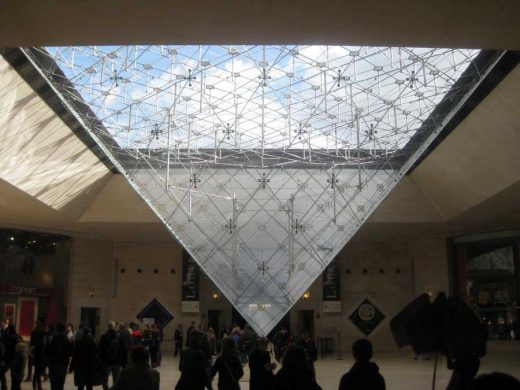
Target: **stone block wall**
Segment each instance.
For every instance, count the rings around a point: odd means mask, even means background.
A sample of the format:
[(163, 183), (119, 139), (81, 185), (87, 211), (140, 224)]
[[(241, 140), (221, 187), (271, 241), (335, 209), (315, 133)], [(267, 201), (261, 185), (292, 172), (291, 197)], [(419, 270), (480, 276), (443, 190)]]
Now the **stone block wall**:
[[(81, 307), (98, 307), (100, 311), (100, 322), (103, 332), (107, 319), (114, 319), (127, 322), (136, 320), (134, 316), (154, 298), (158, 299), (176, 319), (164, 330), (166, 339), (172, 339), (175, 327), (181, 322), (186, 328), (192, 320), (206, 328), (208, 310), (220, 310), (220, 326), (232, 323), (232, 307), (221, 293), (216, 299), (211, 295), (219, 290), (205, 274), (200, 277), (200, 313), (181, 313), (182, 248), (176, 242), (113, 242), (73, 239), (70, 272), (68, 317), (75, 325), (79, 323)], [(423, 292), (449, 291), (446, 238), (424, 238), (408, 242), (352, 242), (340, 253), (338, 260), (341, 284), (342, 313), (324, 313), (322, 305), (322, 280), (321, 275), (309, 288), (310, 295), (308, 299), (300, 299), (289, 313), (291, 331), (300, 332), (299, 310), (313, 310), (315, 336), (332, 338), (334, 347), (337, 352), (339, 339), (344, 353), (349, 353), (351, 344), (356, 339), (365, 335), (348, 319), (364, 299), (369, 299), (386, 317), (369, 336), (378, 350), (396, 350), (389, 326), (390, 319), (414, 297)], [(94, 290), (94, 297), (88, 294)]]

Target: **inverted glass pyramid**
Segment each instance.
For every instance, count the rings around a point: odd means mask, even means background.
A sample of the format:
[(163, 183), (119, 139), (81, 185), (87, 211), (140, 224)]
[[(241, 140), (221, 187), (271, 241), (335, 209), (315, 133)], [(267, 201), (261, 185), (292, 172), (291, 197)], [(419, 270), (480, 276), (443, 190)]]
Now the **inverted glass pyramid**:
[(309, 287), (427, 147), (484, 75), (477, 62), (478, 51), (466, 50), (319, 46), (133, 46), (129, 47), (72, 47), (24, 49), (27, 56), (41, 69), (67, 105), (122, 172), (235, 307), (259, 334), (266, 335)]

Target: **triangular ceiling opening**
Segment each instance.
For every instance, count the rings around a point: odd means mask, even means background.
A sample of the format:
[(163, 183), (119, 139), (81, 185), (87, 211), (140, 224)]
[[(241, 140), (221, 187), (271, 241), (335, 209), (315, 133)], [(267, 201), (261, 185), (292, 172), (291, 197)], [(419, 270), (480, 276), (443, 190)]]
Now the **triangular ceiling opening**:
[(320, 46), (133, 46), (129, 47), (71, 47), (26, 49), (25, 54), (44, 74), (68, 107), (210, 278), (259, 334), (267, 335), (343, 247), (427, 147), (485, 75), (491, 61), (472, 50)]

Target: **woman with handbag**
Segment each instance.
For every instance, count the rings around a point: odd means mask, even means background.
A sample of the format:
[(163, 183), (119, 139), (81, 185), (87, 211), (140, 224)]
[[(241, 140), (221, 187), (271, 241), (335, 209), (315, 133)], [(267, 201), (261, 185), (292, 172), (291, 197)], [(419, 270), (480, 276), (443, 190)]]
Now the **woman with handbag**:
[(250, 390), (258, 390), (271, 389), (274, 377), (273, 371), (276, 367), (276, 364), (271, 362), (274, 358), (272, 360), (271, 355), (267, 349), (269, 342), (266, 338), (263, 337), (258, 339), (256, 348), (249, 356), (250, 380)]
[(81, 330), (83, 334), (80, 340), (77, 341), (74, 351), (69, 371), (74, 373), (74, 383), (78, 388), (78, 390), (92, 390), (94, 386), (98, 386), (101, 385), (102, 375), (102, 370), (101, 363), (96, 342), (93, 336), (90, 328), (86, 327)]
[(190, 332), (189, 343), (189, 348), (184, 350), (183, 349), (179, 363), (179, 370), (181, 371), (181, 375), (176, 385), (175, 390), (204, 390), (204, 388), (212, 390), (212, 386), (209, 374), (209, 362), (208, 343), (206, 334), (198, 330), (194, 329)]
[(222, 342), (222, 353), (216, 360), (214, 365), (212, 368), (210, 376), (212, 380), (216, 374), (219, 373), (218, 386), (218, 390), (240, 390), (239, 380), (244, 374), (242, 366), (239, 359), (235, 341), (230, 337), (225, 337)]

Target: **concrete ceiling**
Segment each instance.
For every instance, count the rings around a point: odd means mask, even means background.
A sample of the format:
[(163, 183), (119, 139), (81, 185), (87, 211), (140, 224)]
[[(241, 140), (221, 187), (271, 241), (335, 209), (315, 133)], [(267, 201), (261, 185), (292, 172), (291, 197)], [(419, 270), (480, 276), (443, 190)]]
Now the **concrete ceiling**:
[(515, 184), (520, 180), (520, 113), (517, 106), (520, 101), (520, 67), (516, 67), (464, 120), (413, 172), (410, 177), (417, 187), (426, 197), (445, 221), (449, 220)]
[(433, 47), (451, 47), (505, 49), (520, 49), (520, 30), (517, 25), (520, 18), (520, 2), (508, 0), (392, 0), (250, 0), (246, 1), (226, 0), (213, 1), (201, 0), (113, 0), (95, 1), (29, 0), (5, 0), (0, 4), (0, 47), (65, 45), (158, 44), (334, 44)]
[[(0, 59), (0, 127), (2, 134), (0, 141), (0, 226), (60, 233), (68, 235), (127, 241), (166, 241), (172, 239), (166, 229), (121, 176), (110, 172), (17, 74), (15, 70)], [(417, 166), (413, 172), (402, 180), (356, 236), (355, 240), (407, 240), (421, 235), (456, 234), (460, 232), (520, 226), (520, 154), (520, 111), (516, 109), (520, 100), (520, 67), (516, 67), (454, 131)]]

